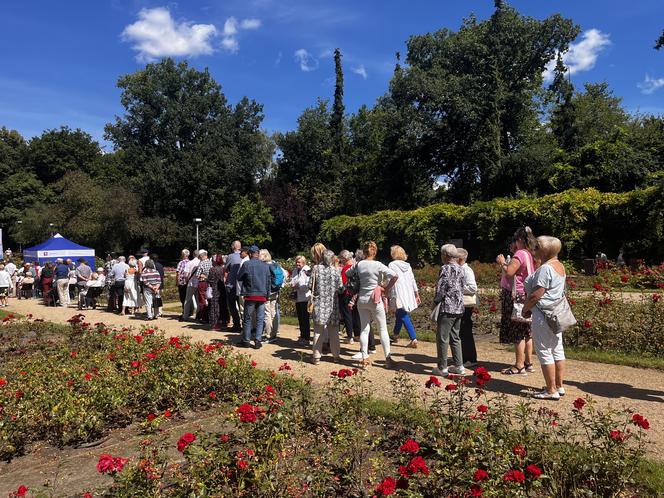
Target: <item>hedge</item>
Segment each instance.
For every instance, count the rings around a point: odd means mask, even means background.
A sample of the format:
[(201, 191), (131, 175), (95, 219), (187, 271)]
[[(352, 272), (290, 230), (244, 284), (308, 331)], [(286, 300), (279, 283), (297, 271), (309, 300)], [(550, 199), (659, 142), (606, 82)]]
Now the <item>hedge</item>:
[(435, 262), (440, 245), (452, 239), (462, 239), (472, 259), (490, 260), (499, 252), (505, 252), (511, 235), (519, 226), (528, 225), (538, 234), (555, 235), (563, 241), (564, 257), (575, 259), (593, 256), (599, 249), (612, 257), (616, 256), (621, 246), (625, 246), (625, 257), (641, 258), (658, 263), (664, 259), (664, 181), (656, 186), (624, 193), (604, 193), (594, 189), (570, 190), (537, 198), (501, 199), (478, 202), (465, 206), (443, 203), (408, 211), (381, 211), (368, 215), (334, 217), (322, 223), (318, 239), (333, 249), (355, 249), (363, 240), (375, 240), (381, 249), (381, 257), (388, 257), (390, 245), (399, 244), (405, 248), (411, 259), (418, 263)]

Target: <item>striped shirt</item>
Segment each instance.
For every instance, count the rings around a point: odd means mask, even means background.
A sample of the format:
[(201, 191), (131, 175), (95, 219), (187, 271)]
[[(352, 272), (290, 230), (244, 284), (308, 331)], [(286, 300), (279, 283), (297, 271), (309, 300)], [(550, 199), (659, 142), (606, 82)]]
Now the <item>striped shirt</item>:
[(149, 269), (145, 268), (141, 274), (140, 278), (141, 282), (142, 282), (148, 286), (159, 286), (161, 282), (161, 278), (158, 272), (154, 269)]

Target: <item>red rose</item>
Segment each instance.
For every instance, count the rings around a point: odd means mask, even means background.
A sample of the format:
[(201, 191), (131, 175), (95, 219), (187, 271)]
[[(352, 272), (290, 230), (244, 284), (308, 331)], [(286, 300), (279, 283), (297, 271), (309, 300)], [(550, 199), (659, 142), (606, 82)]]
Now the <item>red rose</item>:
[(155, 420), (156, 416), (154, 413), (150, 413), (149, 415), (148, 413), (147, 420), (149, 422), (153, 422), (151, 421)]
[(583, 325), (584, 328), (586, 329), (590, 329), (592, 326), (592, 322), (588, 320), (584, 320)]
[(210, 399), (215, 399), (216, 397), (216, 392), (213, 391), (208, 394), (208, 395)]
[(520, 444), (517, 444), (519, 445), (515, 445), (512, 449), (512, 452), (516, 455), (522, 458), (524, 458), (527, 454), (527, 452), (524, 446)]
[(489, 310), (491, 313), (495, 313), (497, 311), (497, 307), (496, 304), (491, 304), (491, 305), (489, 309)]
[(226, 442), (230, 441), (230, 435), (227, 434), (223, 434), (219, 436), (219, 438), (222, 442)]
[(177, 443), (177, 447), (178, 451), (183, 452), (187, 447), (190, 444), (196, 440), (196, 436), (192, 433), (186, 433), (181, 436)]
[(85, 492), (82, 497), (83, 498), (93, 498), (93, 494), (90, 492)]
[(516, 469), (511, 469), (503, 476), (503, 480), (507, 482), (523, 483), (525, 480), (525, 475), (520, 470)]
[(639, 414), (634, 414), (632, 418), (632, 420), (633, 424), (645, 430), (649, 430), (649, 421)]
[(135, 335), (134, 338), (137, 343), (141, 343), (143, 339), (143, 336), (139, 335)]
[(0, 378), (0, 387), (2, 387), (6, 385), (7, 384), (7, 380), (3, 378)]
[(225, 358), (221, 357), (217, 359), (217, 361), (218, 365), (222, 367), (222, 368), (226, 368), (227, 364)]
[(580, 411), (585, 406), (587, 402), (582, 398), (577, 398), (573, 403), (573, 405), (575, 409)]
[(420, 445), (415, 441), (412, 439), (408, 439), (400, 446), (399, 451), (402, 453), (414, 454), (418, 453), (420, 449)]
[(279, 371), (291, 371), (292, 369), (292, 368), (288, 363), (284, 363), (279, 367)]
[(448, 384), (445, 388), (446, 391), (453, 391), (457, 390), (458, 387), (457, 384)]
[(390, 476), (388, 476), (382, 480), (376, 488), (375, 492), (377, 496), (387, 496), (391, 495), (395, 492), (397, 483), (396, 479)]
[(257, 365), (256, 361), (254, 360), (251, 361), (251, 366), (255, 368)]
[(425, 475), (429, 475), (429, 470), (424, 459), (420, 456), (416, 456), (407, 464), (406, 468), (409, 475), (413, 475), (417, 473), (421, 473)]
[(439, 379), (435, 376), (430, 376), (429, 381), (428, 379), (425, 383), (426, 388), (439, 387), (441, 386), (441, 383)]
[(473, 477), (474, 480), (480, 482), (478, 481), (483, 481), (489, 479), (489, 474), (483, 469), (477, 469), (474, 474)]
[(471, 486), (470, 491), (470, 496), (473, 497), (482, 497), (483, 495), (483, 489), (479, 486), (475, 484)]
[(85, 379), (89, 381), (90, 379), (91, 381), (92, 375), (90, 373), (86, 373), (85, 375)]
[(73, 358), (76, 358), (78, 353), (76, 352), (78, 351), (71, 351), (70, 355), (72, 359)]
[(621, 443), (625, 441), (629, 436), (627, 435), (623, 432), (619, 430), (611, 430), (609, 434), (612, 440), (618, 443)]
[(276, 390), (273, 386), (269, 385), (266, 385), (265, 388), (265, 392), (270, 396), (275, 396), (276, 394)]
[(652, 294), (652, 302), (655, 303), (659, 302), (660, 301), (662, 296), (660, 294), (656, 293), (654, 294)]
[(243, 471), (247, 469), (249, 465), (247, 461), (243, 460), (238, 460), (237, 463), (238, 470), (239, 469)]
[(481, 413), (487, 413), (489, 409), (489, 407), (485, 405), (480, 405), (477, 407), (477, 411)]
[(114, 457), (109, 454), (102, 454), (99, 458), (97, 469), (99, 473), (106, 473), (121, 472), (123, 468), (127, 461), (127, 459), (120, 457)]
[(480, 366), (475, 369), (474, 374), (476, 381), (477, 385), (482, 386), (492, 378), (488, 370), (484, 367)]
[(168, 418), (169, 417), (173, 414), (172, 413), (168, 408), (166, 411), (165, 409), (164, 416)]
[(17, 491), (14, 492), (12, 496), (19, 497), (25, 497), (27, 492), (29, 489), (29, 488), (23, 485), (22, 485), (18, 487)]
[(623, 274), (621, 277), (621, 282), (626, 283), (629, 281), (629, 275)]
[(526, 467), (526, 472), (534, 479), (538, 479), (542, 475), (542, 471), (538, 466), (534, 464), (531, 464)]

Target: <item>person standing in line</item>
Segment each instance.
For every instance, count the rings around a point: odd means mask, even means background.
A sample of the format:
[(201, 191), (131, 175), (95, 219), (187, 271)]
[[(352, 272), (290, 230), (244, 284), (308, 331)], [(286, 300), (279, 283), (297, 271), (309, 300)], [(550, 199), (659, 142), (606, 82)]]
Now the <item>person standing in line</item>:
[(299, 335), (298, 342), (303, 345), (309, 346), (311, 338), (310, 323), (310, 315), (307, 308), (310, 296), (309, 282), (311, 269), (306, 263), (306, 258), (299, 254), (295, 259), (295, 267), (293, 271), (290, 283), (294, 295), (299, 328)]
[(271, 273), (268, 264), (259, 259), (260, 249), (254, 245), (249, 248), (250, 259), (243, 264), (239, 270), (237, 277), (238, 282), (242, 284), (242, 291), (245, 305), (243, 319), (243, 336), (241, 341), (238, 345), (242, 347), (250, 347), (252, 336), (252, 323), (255, 319), (254, 348), (259, 350), (262, 346), (261, 341), (263, 332), (265, 316), (265, 304), (269, 298), (271, 283)]
[(310, 281), (313, 305), (312, 319), (314, 324), (313, 365), (319, 365), (324, 343), (329, 342), (330, 350), (333, 356), (334, 362), (338, 362), (340, 354), (339, 333), (339, 295), (343, 290), (343, 285), (340, 270), (333, 265), (334, 252), (327, 250), (323, 244), (317, 243), (311, 249), (312, 260), (316, 263), (312, 270), (312, 277)]
[(161, 282), (161, 278), (155, 267), (154, 260), (149, 259), (144, 263), (143, 270), (140, 275), (141, 282), (143, 283), (143, 296), (145, 301), (146, 313), (146, 318), (148, 321), (156, 319), (156, 310), (154, 306), (154, 299), (159, 294)]
[(129, 268), (126, 270), (124, 280), (124, 297), (123, 308), (120, 314), (125, 315), (125, 309), (128, 309), (128, 314), (134, 314), (139, 307), (140, 309), (138, 280), (139, 276), (137, 266), (137, 261), (135, 257), (131, 256), (130, 255), (128, 263)]
[[(259, 258), (269, 266), (271, 275), (271, 285), (269, 298), (265, 305), (265, 321), (262, 340), (263, 342), (274, 343), (276, 340), (278, 332), (277, 307), (278, 307), (279, 289), (283, 281), (283, 271), (276, 261), (273, 261), (270, 252), (266, 249), (261, 249)], [(274, 284), (278, 279), (280, 284)]]
[(184, 311), (184, 305), (186, 297), (187, 289), (187, 278), (186, 269), (189, 259), (190, 251), (186, 248), (181, 251), (181, 258), (177, 265), (176, 270), (176, 282), (178, 293), (182, 308), (183, 313)]
[(54, 286), (54, 273), (53, 264), (50, 262), (46, 262), (42, 271), (40, 280), (41, 284), (43, 301), (45, 305), (49, 305), (52, 297), (51, 292)]
[(192, 313), (196, 314), (198, 307), (198, 280), (197, 273), (200, 262), (199, 255), (199, 251), (195, 249), (193, 259), (188, 262), (185, 268), (186, 279), (187, 283), (187, 288), (183, 310), (183, 314), (180, 318), (180, 321), (188, 321)]
[(78, 294), (80, 297), (83, 290), (83, 296), (79, 300), (79, 309), (85, 305), (85, 291), (87, 282), (90, 278), (92, 274), (92, 270), (85, 259), (82, 258), (78, 260), (79, 265), (76, 269), (77, 286)]
[(390, 337), (387, 328), (385, 303), (389, 294), (399, 277), (394, 271), (375, 259), (377, 255), (377, 246), (375, 242), (369, 241), (364, 244), (363, 250), (365, 258), (346, 273), (350, 277), (356, 273), (359, 277), (360, 288), (358, 294), (348, 306), (357, 306), (361, 323), (360, 344), (361, 348), (360, 353), (352, 357), (361, 360), (362, 368), (370, 365), (368, 353), (370, 329), (371, 321), (375, 321), (379, 329), (381, 343), (384, 351), (386, 368), (394, 367), (394, 362), (391, 356)]
[(394, 303), (395, 315), (395, 322), (393, 331), (392, 342), (396, 344), (402, 325), (405, 327), (410, 339), (407, 348), (417, 348), (417, 338), (415, 329), (410, 317), (410, 313), (416, 309), (421, 302), (417, 285), (411, 266), (407, 261), (407, 255), (404, 249), (398, 245), (391, 246), (391, 256), (393, 261), (387, 266), (394, 271), (399, 277), (392, 291), (391, 299)]
[(18, 296), (18, 291), (16, 283), (18, 276), (18, 270), (11, 257), (12, 253), (11, 254), (11, 250), (8, 254), (7, 264), (6, 262), (5, 266), (5, 270), (9, 273), (12, 283), (11, 289), (9, 297), (14, 297)]
[(113, 266), (117, 263), (117, 257), (115, 253), (109, 253), (106, 257), (106, 261), (104, 265), (104, 269), (106, 277), (105, 282), (107, 286), (108, 295), (107, 310), (109, 312), (114, 312), (117, 308), (116, 296), (114, 292), (113, 286), (115, 281), (114, 279), (115, 277), (112, 271)]
[(197, 292), (198, 306), (196, 317), (199, 322), (206, 323), (208, 320), (208, 306), (207, 299), (208, 279), (209, 273), (212, 267), (212, 262), (208, 257), (207, 251), (201, 249), (198, 256), (200, 261), (196, 275), (198, 282)]
[[(434, 302), (437, 308), (437, 335), (436, 339), (437, 351), (437, 366), (433, 369), (432, 374), (438, 376), (446, 376), (450, 374), (465, 375), (461, 344), (459, 334), (461, 321), (464, 311), (463, 291), (465, 284), (464, 272), (458, 263), (458, 253), (456, 247), (452, 244), (446, 244), (441, 247), (442, 265), (436, 287)], [(448, 345), (452, 351), (452, 358), (454, 365), (448, 368)]]
[(223, 256), (220, 254), (215, 254), (212, 259), (212, 267), (209, 272), (208, 277), (208, 285), (211, 290), (211, 296), (209, 307), (209, 324), (212, 331), (221, 331), (221, 300), (226, 297), (222, 294), (222, 290), (224, 287), (224, 277)]
[(506, 341), (515, 344), (515, 364), (501, 371), (504, 375), (524, 375), (533, 371), (532, 358), (533, 347), (530, 323), (512, 320), (512, 313), (515, 303), (523, 303), (526, 297), (525, 293), (524, 280), (535, 271), (535, 261), (532, 254), (537, 240), (529, 227), (523, 227), (516, 231), (512, 241), (515, 251), (509, 263), (501, 253), (496, 258), (496, 262), (501, 266), (502, 310), (501, 326), (504, 320), (506, 329), (503, 335)]
[(56, 261), (55, 275), (57, 292), (59, 301), (61, 307), (68, 307), (70, 302), (69, 295), (69, 274), (70, 270), (68, 266), (64, 263), (62, 258), (57, 258)]
[(160, 282), (159, 290), (156, 294), (153, 301), (153, 305), (155, 310), (155, 316), (158, 318), (162, 316), (163, 304), (162, 297), (165, 285), (165, 272), (163, 264), (160, 262), (158, 254), (153, 253), (150, 258), (154, 263), (156, 271), (159, 273), (161, 281)]
[(461, 320), (460, 336), (462, 351), (462, 356), (464, 360), (464, 367), (471, 368), (477, 366), (477, 354), (473, 331), (473, 313), (477, 305), (477, 293), (478, 289), (474, 272), (471, 267), (467, 264), (468, 251), (462, 248), (456, 248), (459, 255), (459, 264), (464, 272), (465, 282), (463, 291), (464, 297), (464, 313)]
[[(339, 304), (339, 308), (346, 333), (348, 344), (354, 344), (354, 334), (353, 313), (348, 306), (352, 298), (351, 291), (345, 290), (338, 295)], [(353, 265), (353, 254), (347, 250), (342, 250), (339, 254), (340, 271), (343, 285), (347, 285), (348, 279), (346, 273)]]
[(563, 385), (566, 360), (563, 347), (563, 330), (553, 330), (549, 318), (553, 317), (560, 318), (565, 307), (559, 304), (567, 304), (567, 309), (570, 315), (569, 304), (565, 302), (566, 271), (564, 265), (557, 259), (562, 246), (559, 239), (549, 236), (541, 236), (536, 239), (535, 255), (542, 263), (540, 267), (524, 281), (527, 294), (522, 313), (525, 317), (532, 316), (532, 329), (535, 348), (546, 383), (545, 389), (533, 395), (535, 399), (552, 400), (558, 400), (565, 395), (565, 390)]
[(10, 274), (7, 271), (3, 262), (0, 262), (0, 306), (4, 307), (8, 307), (8, 298), (11, 291), (12, 281)]
[(129, 267), (126, 262), (125, 256), (119, 256), (117, 264), (114, 264), (111, 270), (112, 278), (113, 282), (112, 287), (113, 304), (118, 313), (123, 314), (124, 312), (124, 296), (125, 276)]
[(240, 254), (241, 242), (237, 240), (231, 244), (231, 253), (227, 255), (225, 265), (225, 285), (227, 304), (232, 320), (232, 326), (231, 331), (238, 332), (242, 330), (239, 312), (239, 299), (236, 291), (237, 285), (237, 275), (240, 268), (242, 259)]

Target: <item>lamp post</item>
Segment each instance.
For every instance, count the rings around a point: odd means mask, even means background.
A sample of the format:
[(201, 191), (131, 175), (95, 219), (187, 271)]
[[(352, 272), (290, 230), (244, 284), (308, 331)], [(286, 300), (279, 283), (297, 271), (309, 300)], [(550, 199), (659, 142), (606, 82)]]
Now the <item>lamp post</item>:
[(51, 236), (52, 238), (54, 234), (54, 225), (53, 223), (49, 223), (49, 228)]
[[(22, 227), (22, 220), (17, 220), (16, 222), (18, 226), (19, 232)], [(19, 252), (22, 256), (22, 242), (19, 242)], [(19, 238), (22, 239), (21, 234), (19, 234)]]
[(199, 225), (202, 221), (202, 219), (200, 218), (196, 218), (195, 217), (194, 222), (196, 225), (196, 249), (198, 252), (199, 248)]

